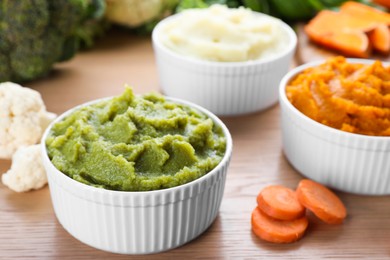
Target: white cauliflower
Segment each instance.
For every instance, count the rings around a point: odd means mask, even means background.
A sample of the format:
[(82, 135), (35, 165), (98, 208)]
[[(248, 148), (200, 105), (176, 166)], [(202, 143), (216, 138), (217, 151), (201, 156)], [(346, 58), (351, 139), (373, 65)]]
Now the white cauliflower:
[(157, 19), (160, 19), (167, 15), (167, 13), (171, 13), (173, 9), (179, 1), (177, 0), (106, 0), (106, 19), (111, 22), (130, 27), (136, 27), (142, 25), (146, 22)]
[(20, 147), (35, 144), (39, 141), (44, 131), (48, 125), (56, 116), (56, 115), (47, 111), (40, 94), (36, 91), (28, 88), (25, 88), (17, 84), (9, 82), (0, 83), (0, 158), (6, 159), (10, 159), (15, 151)]
[(2, 175), (2, 180), (3, 184), (7, 186), (11, 189), (17, 192), (23, 192), (28, 191), (32, 189), (39, 189), (43, 187), (47, 182), (47, 178), (45, 170), (42, 161), (40, 145), (30, 145), (32, 146), (23, 147), (19, 148), (14, 154), (12, 158), (12, 162), (11, 169), (7, 172)]

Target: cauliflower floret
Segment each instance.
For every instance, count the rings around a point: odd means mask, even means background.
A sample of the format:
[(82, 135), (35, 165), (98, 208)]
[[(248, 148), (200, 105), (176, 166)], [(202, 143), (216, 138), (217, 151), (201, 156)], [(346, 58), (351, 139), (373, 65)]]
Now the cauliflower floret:
[(141, 1), (135, 0), (106, 0), (107, 6), (106, 17), (109, 21), (123, 25), (133, 27), (139, 26), (148, 21), (152, 19), (158, 17), (161, 11), (162, 13), (164, 1), (158, 0)]
[(0, 83), (0, 158), (10, 159), (15, 151), (20, 147), (35, 144), (39, 141), (44, 131), (48, 125), (56, 116), (55, 114), (47, 112), (41, 96), (37, 91), (27, 88), (25, 88), (17, 84), (10, 82)]
[(46, 173), (43, 166), (41, 154), (40, 145), (38, 144), (19, 148), (14, 154), (12, 158), (12, 162), (11, 169), (7, 172), (2, 175), (2, 180), (3, 184), (7, 186), (11, 189), (17, 192), (23, 192), (28, 191), (32, 189), (39, 189), (43, 187), (47, 182), (47, 178)]

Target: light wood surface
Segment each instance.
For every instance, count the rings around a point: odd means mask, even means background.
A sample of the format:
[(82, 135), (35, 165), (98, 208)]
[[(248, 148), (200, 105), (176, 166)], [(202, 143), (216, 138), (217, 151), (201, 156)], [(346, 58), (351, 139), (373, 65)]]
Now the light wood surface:
[[(228, 174), (223, 201), (217, 219), (209, 229), (199, 237), (186, 245), (163, 253), (144, 256), (127, 256), (108, 253), (87, 246), (75, 239), (64, 230), (55, 217), (51, 203), (48, 186), (40, 190), (21, 194), (13, 192), (0, 183), (0, 259), (318, 259), (322, 258), (341, 259), (361, 258), (372, 259), (390, 259), (390, 196), (361, 196), (337, 192), (345, 203), (349, 214), (344, 224), (335, 226), (324, 224), (309, 213), (310, 223), (309, 228), (303, 239), (295, 243), (286, 245), (272, 244), (259, 240), (251, 231), (250, 218), (251, 212), (256, 205), (256, 196), (261, 189), (268, 185), (279, 184), (294, 188), (303, 177), (290, 166), (283, 155), (279, 120), (280, 106), (276, 105), (268, 110), (250, 115), (222, 119), (231, 131), (234, 144), (233, 155)], [(80, 103), (102, 97), (116, 95), (122, 92), (124, 82), (133, 85), (136, 93), (143, 93), (153, 90), (160, 91), (151, 43), (149, 37), (134, 37), (127, 32), (113, 31), (92, 50), (81, 53), (71, 61), (57, 66), (55, 71), (47, 78), (26, 85), (41, 93), (49, 111), (60, 113)], [(5, 172), (10, 166), (10, 161), (0, 160), (0, 173)]]

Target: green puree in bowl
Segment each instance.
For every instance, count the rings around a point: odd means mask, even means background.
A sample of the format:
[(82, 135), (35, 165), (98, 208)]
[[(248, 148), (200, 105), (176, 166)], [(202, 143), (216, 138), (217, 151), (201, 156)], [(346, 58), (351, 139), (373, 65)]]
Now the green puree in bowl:
[(134, 95), (130, 88), (126, 88), (123, 95), (84, 106), (76, 110), (61, 121), (54, 124), (46, 140), (46, 144), (49, 157), (56, 168), (72, 178), (86, 184), (107, 189), (125, 191), (144, 191), (168, 188), (187, 183), (204, 175), (216, 167), (224, 155), (226, 147), (226, 139), (221, 128), (215, 124), (208, 116), (193, 108), (166, 100), (163, 96), (155, 93), (140, 96)]

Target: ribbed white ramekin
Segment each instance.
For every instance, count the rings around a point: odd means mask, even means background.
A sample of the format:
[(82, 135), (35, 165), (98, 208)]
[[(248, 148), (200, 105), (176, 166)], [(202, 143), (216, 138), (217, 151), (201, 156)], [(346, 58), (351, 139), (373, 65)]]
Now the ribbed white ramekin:
[[(269, 107), (278, 101), (278, 87), (281, 79), (288, 71), (297, 43), (297, 38), (295, 32), (286, 24), (280, 21), (282, 27), (288, 39), (288, 45), (283, 52), (271, 58), (242, 62), (222, 62), (204, 61), (180, 55), (167, 48), (161, 41), (159, 37), (161, 29), (168, 22), (180, 16), (180, 13), (166, 18), (160, 22), (153, 31), (152, 35), (153, 45), (159, 77), (160, 85), (165, 95), (183, 99), (193, 102), (204, 107), (217, 115), (239, 115), (259, 111)], [(258, 13), (261, 17), (266, 15)]]
[[(222, 199), (227, 171), (232, 151), (232, 141), (231, 136), (227, 128), (220, 119), (205, 109), (191, 103), (170, 98), (168, 100), (187, 105), (195, 108), (209, 116), (216, 124), (221, 126), (226, 137), (227, 143), (225, 155), (217, 167), (202, 177), (186, 184), (172, 188), (161, 190), (142, 192), (127, 192), (107, 190), (89, 186), (74, 180), (58, 170), (51, 162), (47, 154), (45, 141), (52, 126), (74, 111), (77, 107), (66, 112), (56, 119), (47, 129), (42, 138), (42, 148), (43, 162), (47, 173), (52, 202), (56, 216), (64, 228), (74, 237), (84, 243), (96, 248), (110, 252), (126, 254), (149, 254), (168, 250), (182, 245), (197, 237), (209, 227), (217, 216)], [(83, 105), (87, 105), (98, 101), (93, 101)]]
[[(282, 79), (279, 90), (279, 96), (281, 108), (281, 114), (283, 149), (288, 160), (294, 168), (304, 175), (318, 182), (339, 190), (358, 194), (377, 195), (390, 194), (390, 137), (369, 136), (350, 133), (329, 127), (315, 121), (303, 114), (292, 105), (287, 98), (285, 91), (288, 84), (297, 74), (309, 67), (316, 66), (325, 61), (317, 61), (303, 65), (292, 70)], [(374, 60), (352, 59), (348, 59), (348, 62), (370, 64)]]

